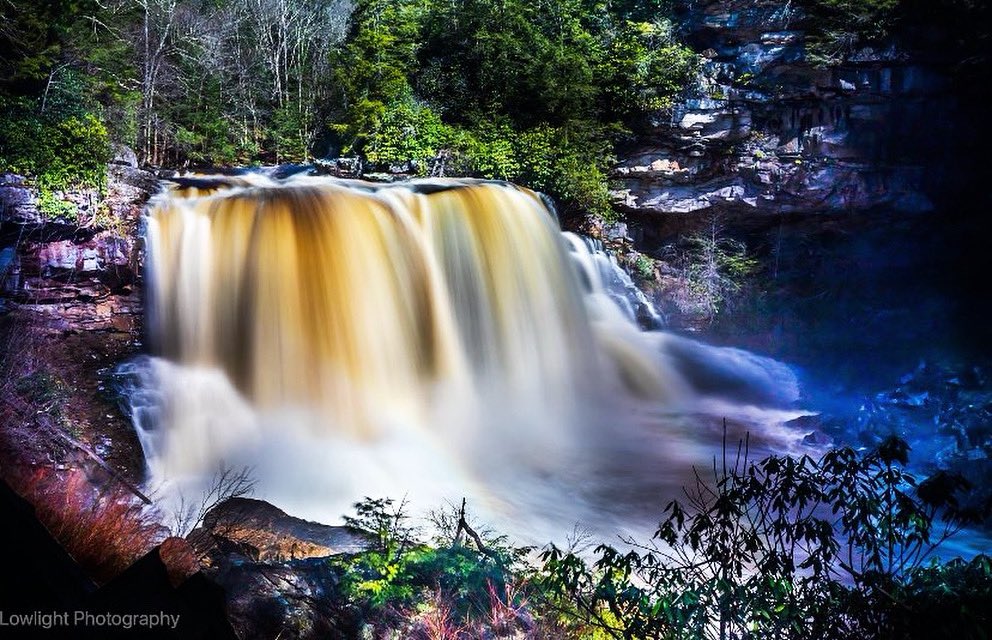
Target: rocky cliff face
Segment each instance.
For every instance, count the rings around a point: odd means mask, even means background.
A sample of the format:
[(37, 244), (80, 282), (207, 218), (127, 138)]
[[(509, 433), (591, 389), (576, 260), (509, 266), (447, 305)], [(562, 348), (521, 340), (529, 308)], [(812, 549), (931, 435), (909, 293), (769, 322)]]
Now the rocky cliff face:
[(794, 5), (776, 0), (705, 0), (688, 4), (684, 22), (687, 39), (705, 60), (697, 85), (671, 115), (651, 123), (633, 146), (624, 151), (614, 176), (621, 186), (613, 192), (617, 206), (662, 234), (676, 232), (712, 212), (733, 223), (767, 224), (771, 215), (833, 213), (883, 208), (899, 212), (919, 212), (932, 208), (954, 122), (954, 102), (946, 90), (948, 81), (939, 67), (917, 61), (894, 47), (884, 50), (863, 49), (836, 66), (818, 67), (810, 62), (806, 42), (810, 20)]
[[(0, 175), (0, 369), (7, 384), (0, 386), (0, 464), (34, 465), (51, 461), (64, 466), (82, 466), (88, 473), (94, 469), (83, 448), (102, 458), (106, 467), (131, 482), (141, 482), (144, 460), (134, 430), (110, 391), (109, 370), (140, 348), (142, 311), (140, 285), (142, 255), (138, 227), (144, 203), (158, 187), (158, 178), (127, 163), (109, 166), (106, 194), (80, 190), (60, 195), (72, 207), (61, 207), (57, 215), (44, 211), (36, 192), (21, 176)], [(67, 433), (74, 444), (66, 445)]]
[(27, 312), (39, 314), (52, 329), (135, 331), (140, 323), (140, 299), (141, 249), (137, 229), (144, 204), (157, 187), (157, 177), (130, 165), (118, 164), (108, 166), (108, 188), (105, 197), (83, 191), (65, 194), (75, 209), (71, 218), (52, 218), (41, 212), (36, 192), (19, 176), (7, 174), (0, 176), (0, 305), (5, 301)]

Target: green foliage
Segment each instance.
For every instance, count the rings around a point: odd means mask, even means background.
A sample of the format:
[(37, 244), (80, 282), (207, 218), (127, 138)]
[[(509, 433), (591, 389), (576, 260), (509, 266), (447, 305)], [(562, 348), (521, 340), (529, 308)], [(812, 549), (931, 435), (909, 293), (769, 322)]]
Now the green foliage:
[(906, 604), (902, 615), (893, 616), (891, 620), (894, 630), (893, 637), (923, 637), (928, 634), (935, 638), (964, 638), (981, 637), (981, 631), (988, 629), (990, 624), (989, 605), (992, 601), (992, 557), (981, 555), (969, 561), (955, 559), (943, 564), (935, 563), (912, 571), (904, 582), (899, 584), (892, 598)]
[[(364, 155), (372, 164), (383, 168), (413, 162), (415, 173), (435, 175), (468, 175), (517, 181), (558, 198), (566, 215), (573, 208), (612, 218), (606, 178), (617, 133), (644, 112), (667, 107), (695, 70), (695, 55), (672, 40), (668, 23), (633, 25), (605, 5), (577, 0), (544, 0), (540, 2), (477, 0), (406, 0), (396, 3), (367, 0), (357, 3), (350, 35), (335, 64), (337, 92), (343, 105), (329, 129), (344, 152)], [(621, 3), (623, 15), (643, 14), (642, 3)]]
[(467, 134), (464, 139), (464, 156), (467, 161), (463, 169), (466, 174), (496, 179), (511, 180), (520, 177), (522, 155), (518, 148), (520, 139), (508, 121), (489, 120), (479, 123), (472, 132)]
[(361, 150), (369, 138), (377, 133), (391, 109), (410, 104), (413, 98), (407, 78), (415, 66), (421, 0), (364, 0), (356, 4), (351, 21), (351, 32), (345, 45), (334, 54), (334, 85), (339, 99), (344, 105), (329, 126), (340, 141), (342, 151), (347, 153)]
[(38, 205), (38, 210), (48, 220), (56, 220), (70, 223), (74, 223), (78, 222), (78, 211), (74, 203), (68, 201), (63, 199), (55, 193), (49, 190), (43, 189), (39, 190)]
[[(463, 175), (514, 180), (557, 197), (565, 214), (575, 209), (612, 217), (606, 182), (614, 144), (648, 112), (669, 107), (695, 71), (696, 56), (673, 39), (667, 0), (634, 0), (607, 3), (591, 0), (358, 0), (344, 8), (339, 0), (289, 0), (277, 3), (230, 0), (132, 3), (56, 0), (40, 3), (12, 0), (2, 7), (5, 20), (0, 35), (0, 66), (12, 81), (0, 86), (4, 101), (31, 103), (31, 114), (17, 125), (26, 141), (42, 139), (37, 128), (91, 115), (105, 124), (108, 139), (136, 147), (140, 161), (155, 165), (200, 166), (304, 161), (316, 154), (362, 155), (372, 169), (400, 168), (419, 175)], [(7, 130), (4, 158), (39, 177), (52, 167), (52, 184), (91, 182), (83, 157), (71, 160), (67, 172), (38, 157), (39, 149), (17, 148), (17, 136)], [(46, 210), (53, 212), (65, 207), (46, 195)], [(98, 143), (92, 157), (104, 155)]]
[(591, 66), (597, 42), (580, 21), (584, 12), (578, 0), (543, 0), (539, 2), (476, 0), (455, 3), (438, 0), (425, 2), (422, 31), (423, 45), (419, 51), (420, 63), (415, 82), (418, 92), (431, 102), (440, 105), (442, 114), (452, 122), (472, 124), (493, 115), (509, 116), (518, 126), (526, 127), (543, 122), (557, 124), (588, 115), (596, 93)]
[(106, 165), (111, 155), (109, 136), (105, 125), (92, 113), (62, 116), (56, 108), (41, 114), (35, 104), (25, 99), (7, 100), (3, 105), (10, 116), (0, 121), (0, 171), (9, 171), (30, 176), (39, 191), (39, 208), (47, 216), (53, 219), (74, 220), (76, 213), (75, 206), (58, 197), (58, 192), (76, 188), (91, 188), (102, 192), (106, 183)]
[(477, 551), (461, 545), (444, 548), (431, 548), (425, 545), (416, 545), (393, 558), (380, 551), (368, 551), (353, 557), (343, 565), (345, 572), (342, 584), (344, 592), (351, 600), (362, 603), (374, 609), (388, 606), (397, 608), (410, 607), (426, 599), (432, 589), (438, 589), (448, 597), (461, 617), (485, 614), (487, 585), (503, 585), (506, 577), (503, 568)]
[(502, 546), (495, 539), (485, 553), (458, 543), (433, 548), (418, 539), (416, 530), (409, 526), (403, 503), (395, 504), (392, 500), (367, 498), (355, 505), (356, 515), (345, 519), (347, 524), (370, 535), (373, 542), (372, 549), (353, 556), (335, 558), (330, 561), (342, 574), (342, 590), (351, 601), (372, 610), (409, 610), (428, 601), (434, 592), (443, 594), (454, 615), (463, 620), (483, 617), (489, 613), (491, 592), (505, 593), (511, 569), (520, 558), (521, 551)]
[[(684, 501), (671, 501), (650, 545), (631, 542), (633, 550), (624, 552), (603, 544), (596, 551), (597, 559), (591, 566), (575, 554), (551, 546), (543, 552), (545, 589), (571, 606), (572, 615), (616, 638), (717, 638), (730, 637), (833, 638), (952, 637), (934, 634), (935, 629), (952, 627), (966, 637), (975, 637), (990, 624), (992, 571), (989, 559), (982, 556), (970, 563), (925, 564), (931, 553), (953, 533), (989, 514), (960, 507), (959, 496), (967, 486), (960, 477), (934, 477), (922, 482), (904, 469), (908, 446), (893, 437), (876, 450), (863, 455), (847, 448), (830, 451), (817, 461), (809, 457), (772, 456), (759, 462), (749, 462), (745, 444), (728, 465), (727, 452), (708, 483), (699, 478)], [(954, 618), (931, 617), (938, 610)]]
[(688, 85), (699, 66), (699, 59), (692, 50), (674, 41), (670, 22), (663, 20), (656, 23), (640, 22), (627, 22), (616, 32), (598, 63), (598, 75), (603, 78), (602, 98), (604, 112), (621, 121), (646, 112), (670, 108), (674, 98)]
[(652, 259), (642, 254), (637, 254), (633, 264), (635, 274), (642, 279), (646, 280), (653, 279), (655, 266)]
[(0, 51), (5, 52), (0, 57), (0, 77), (29, 85), (42, 81), (48, 76), (64, 54), (69, 35), (78, 28), (82, 16), (94, 10), (96, 2), (92, 0), (6, 0), (0, 7)]
[(388, 627), (432, 619), (441, 628), (473, 638), (512, 633), (522, 617), (534, 637), (573, 637), (586, 639), (813, 638), (835, 639), (980, 637), (992, 620), (992, 560), (985, 556), (940, 563), (933, 552), (964, 526), (982, 521), (992, 508), (968, 498), (969, 485), (959, 476), (943, 472), (922, 480), (907, 471), (909, 446), (893, 436), (872, 451), (860, 453), (848, 448), (831, 450), (819, 458), (778, 455), (751, 462), (746, 441), (714, 463), (711, 477), (697, 475), (695, 486), (686, 488), (686, 499), (669, 502), (652, 541), (627, 540), (623, 550), (607, 545), (596, 548), (591, 564), (586, 554), (549, 545), (542, 554), (540, 567), (522, 563), (529, 549), (514, 549), (483, 531), (486, 550), (462, 545), (464, 508), (431, 515), (439, 534), (431, 546), (421, 541), (400, 506), (389, 500), (363, 500), (347, 523), (368, 533), (374, 544), (367, 552), (329, 560), (340, 573), (343, 592), (365, 617)]
[(563, 211), (567, 213), (570, 206), (598, 214), (608, 221), (615, 217), (610, 207), (606, 175), (612, 157), (608, 142), (593, 131), (576, 126), (562, 128), (541, 126), (522, 132), (519, 142), (519, 155), (522, 166), (519, 178), (523, 183), (553, 195), (563, 202)]
[(67, 406), (72, 394), (72, 389), (68, 383), (57, 374), (47, 370), (40, 369), (16, 378), (13, 382), (13, 389), (27, 404), (51, 419), (55, 425), (71, 430), (73, 426), (71, 419), (72, 415)]
[(910, 50), (917, 48), (931, 54), (939, 54), (942, 58), (959, 60), (960, 64), (951, 74), (961, 74), (962, 80), (976, 82), (987, 70), (990, 15), (988, 3), (981, 0), (802, 0), (798, 3), (807, 13), (807, 57), (811, 62), (822, 65), (838, 64), (861, 47), (882, 45), (895, 40), (901, 48)]
[(65, 189), (71, 187), (94, 187), (102, 189), (106, 181), (106, 164), (110, 158), (110, 146), (107, 130), (103, 123), (93, 114), (87, 114), (81, 117), (73, 116), (43, 128), (41, 144), (45, 146), (43, 151), (36, 145), (33, 150), (38, 161), (33, 172), (41, 190)]
[(401, 165), (411, 161), (419, 174), (428, 173), (430, 165), (438, 156), (443, 149), (457, 145), (456, 131), (443, 123), (438, 115), (428, 107), (409, 100), (394, 106), (384, 113), (378, 128), (368, 136), (365, 148), (365, 156), (370, 162), (380, 165)]
[(804, 4), (815, 21), (807, 40), (807, 55), (813, 62), (825, 65), (838, 63), (861, 46), (878, 41), (888, 36), (897, 18), (901, 0), (804, 0)]
[(272, 117), (272, 139), (275, 149), (277, 162), (301, 162), (306, 160), (309, 155), (302, 120), (302, 115), (296, 105), (284, 105), (275, 110)]

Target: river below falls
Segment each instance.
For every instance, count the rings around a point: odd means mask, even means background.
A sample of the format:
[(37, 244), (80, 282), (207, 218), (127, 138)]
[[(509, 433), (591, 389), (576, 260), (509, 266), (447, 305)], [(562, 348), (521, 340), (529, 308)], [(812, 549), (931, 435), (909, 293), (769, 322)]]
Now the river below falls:
[[(691, 335), (714, 344), (734, 344), (791, 364), (798, 373), (802, 388), (801, 406), (819, 415), (800, 421), (802, 428), (819, 431), (821, 440), (861, 448), (871, 448), (887, 435), (899, 435), (911, 445), (911, 468), (922, 474), (943, 468), (962, 472), (977, 488), (987, 490), (992, 482), (992, 327), (992, 301), (985, 280), (992, 271), (992, 258), (985, 245), (981, 222), (970, 220), (966, 209), (960, 208), (925, 214), (866, 214), (776, 230), (764, 239), (766, 252), (760, 283), (734, 313)], [(952, 553), (991, 549), (989, 528), (972, 531), (946, 547)]]

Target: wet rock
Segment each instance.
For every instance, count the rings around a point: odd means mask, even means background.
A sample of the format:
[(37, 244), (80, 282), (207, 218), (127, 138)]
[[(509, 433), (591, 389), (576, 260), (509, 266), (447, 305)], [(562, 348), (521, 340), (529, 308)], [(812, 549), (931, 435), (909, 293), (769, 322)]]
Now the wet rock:
[(235, 551), (256, 561), (278, 561), (325, 557), (345, 553), (357, 553), (368, 548), (368, 540), (364, 535), (347, 527), (322, 525), (291, 516), (265, 501), (243, 498), (235, 498), (223, 502), (207, 514), (202, 527), (189, 537), (201, 553)]
[(833, 446), (834, 442), (832, 438), (818, 431), (814, 431), (807, 434), (802, 441), (806, 446), (821, 447)]
[(361, 159), (357, 157), (341, 157), (343, 158), (323, 159), (315, 160), (313, 168), (315, 173), (319, 175), (329, 175), (342, 178), (361, 178), (363, 175), (363, 167)]
[(817, 430), (821, 428), (822, 424), (822, 414), (806, 414), (786, 422), (785, 424), (790, 428), (800, 431)]

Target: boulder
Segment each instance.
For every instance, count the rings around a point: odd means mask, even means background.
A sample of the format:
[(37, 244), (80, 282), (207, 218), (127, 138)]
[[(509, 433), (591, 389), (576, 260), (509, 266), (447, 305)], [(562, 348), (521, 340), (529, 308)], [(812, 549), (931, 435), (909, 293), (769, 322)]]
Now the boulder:
[(323, 525), (293, 517), (267, 502), (244, 498), (228, 499), (207, 513), (202, 526), (189, 535), (189, 540), (209, 565), (207, 572), (211, 579), (224, 588), (231, 622), (240, 637), (276, 637), (288, 639), (358, 637), (361, 617), (340, 591), (339, 570), (328, 560), (328, 556), (359, 553), (369, 548), (369, 540), (365, 535), (347, 527)]
[(226, 594), (228, 616), (238, 636), (242, 638), (278, 638), (290, 640), (361, 637), (360, 631), (362, 619), (359, 611), (347, 604), (347, 600), (340, 591), (338, 574), (326, 560), (314, 558), (277, 563), (254, 562), (235, 555), (223, 558), (209, 571), (210, 578), (223, 587)]
[(112, 158), (110, 162), (113, 165), (119, 165), (136, 169), (138, 166), (138, 160), (135, 151), (126, 145), (115, 143), (112, 146)]
[(256, 561), (279, 561), (326, 557), (334, 555), (358, 553), (368, 548), (369, 542), (365, 535), (349, 527), (324, 525), (291, 516), (265, 501), (245, 498), (232, 498), (215, 507), (205, 516), (203, 525), (191, 534), (190, 540), (201, 553), (214, 554), (233, 551)]

